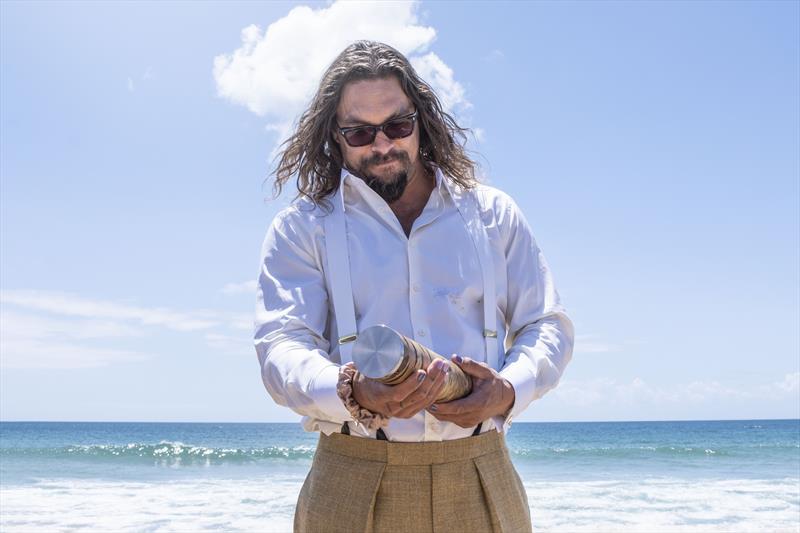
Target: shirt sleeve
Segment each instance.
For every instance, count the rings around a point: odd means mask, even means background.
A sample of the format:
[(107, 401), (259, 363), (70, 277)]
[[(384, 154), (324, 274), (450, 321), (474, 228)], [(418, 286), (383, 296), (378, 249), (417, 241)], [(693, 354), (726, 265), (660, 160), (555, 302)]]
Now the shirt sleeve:
[(314, 252), (312, 232), (306, 226), (309, 221), (299, 216), (293, 216), (290, 208), (276, 216), (267, 232), (262, 248), (257, 294), (254, 342), (261, 369), (262, 380), (268, 392), (276, 403), (290, 408), (297, 413), (312, 418), (340, 423), (351, 418), (343, 403), (335, 392), (340, 366), (328, 358), (329, 343), (324, 334), (328, 316), (328, 299), (321, 262)]
[(574, 343), (574, 328), (562, 305), (547, 263), (533, 236), (530, 228), (522, 213), (513, 201), (508, 197), (508, 206), (504, 213), (504, 224), (499, 224), (501, 230), (506, 232), (505, 249), (508, 286), (506, 320), (509, 337), (512, 341), (506, 353), (505, 362), (499, 373), (510, 382), (515, 391), (515, 403), (506, 415), (492, 418), (496, 428), (503, 433), (507, 431), (514, 417), (526, 409), (529, 404), (557, 386), (567, 364), (571, 361)]

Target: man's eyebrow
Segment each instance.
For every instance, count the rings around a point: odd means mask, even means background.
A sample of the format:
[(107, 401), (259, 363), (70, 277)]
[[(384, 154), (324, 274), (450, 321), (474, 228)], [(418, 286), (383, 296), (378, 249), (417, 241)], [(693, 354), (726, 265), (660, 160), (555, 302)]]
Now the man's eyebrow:
[(362, 120), (355, 116), (347, 114), (340, 124), (346, 124), (349, 126), (340, 126), (344, 127), (373, 126), (377, 126), (385, 122), (395, 118), (407, 115), (413, 113), (410, 110), (410, 105), (402, 108), (386, 118), (384, 121), (379, 124), (373, 124), (366, 121)]

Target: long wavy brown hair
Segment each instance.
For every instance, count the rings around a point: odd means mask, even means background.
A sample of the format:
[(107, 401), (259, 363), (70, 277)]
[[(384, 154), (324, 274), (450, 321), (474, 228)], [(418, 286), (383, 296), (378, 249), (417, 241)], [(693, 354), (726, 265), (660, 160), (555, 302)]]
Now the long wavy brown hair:
[(396, 76), (406, 94), (414, 103), (418, 112), (420, 148), (423, 163), (430, 171), (434, 166), (441, 169), (445, 177), (463, 188), (469, 189), (476, 185), (475, 164), (466, 154), (465, 149), (467, 128), (460, 127), (451, 115), (445, 112), (437, 96), (428, 84), (419, 77), (407, 59), (399, 52), (386, 44), (370, 41), (357, 41), (346, 48), (329, 66), (309, 107), (301, 116), (295, 132), (283, 143), (276, 170), (272, 173), (275, 177), (274, 192), (277, 197), (290, 177), (297, 176), (298, 197), (306, 197), (318, 205), (338, 188), (344, 158), (334, 137), (336, 130), (336, 111), (343, 88), (348, 82)]

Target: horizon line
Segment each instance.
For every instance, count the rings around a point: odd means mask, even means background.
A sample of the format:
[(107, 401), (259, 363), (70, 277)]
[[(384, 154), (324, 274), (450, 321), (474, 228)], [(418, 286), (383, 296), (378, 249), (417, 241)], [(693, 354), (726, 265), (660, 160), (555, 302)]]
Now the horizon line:
[[(269, 421), (181, 421), (135, 420), (129, 421), (119, 420), (12, 420), (0, 419), (0, 423), (97, 423), (120, 424), (242, 424), (299, 424), (300, 420), (288, 422), (284, 421), (273, 422)], [(761, 418), (707, 419), (671, 419), (649, 420), (592, 420), (572, 421), (568, 420), (558, 421), (517, 421), (511, 425), (526, 424), (598, 423), (635, 423), (658, 422), (735, 422), (758, 421), (800, 421), (800, 417), (796, 418)]]

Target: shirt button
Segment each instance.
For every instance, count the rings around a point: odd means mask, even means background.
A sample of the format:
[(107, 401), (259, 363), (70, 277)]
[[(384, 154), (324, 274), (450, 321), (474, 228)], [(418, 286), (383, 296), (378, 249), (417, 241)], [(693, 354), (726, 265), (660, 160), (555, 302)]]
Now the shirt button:
[(420, 337), (424, 337), (426, 336), (426, 332), (423, 330), (418, 330), (417, 335)]
[(418, 284), (414, 284), (412, 288), (414, 292), (420, 292), (420, 286)]

